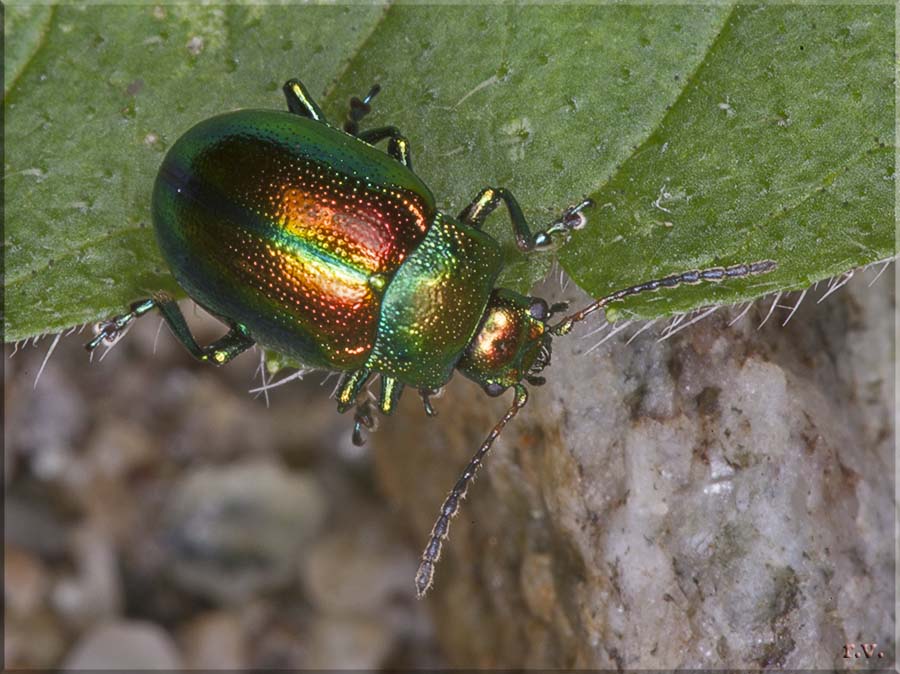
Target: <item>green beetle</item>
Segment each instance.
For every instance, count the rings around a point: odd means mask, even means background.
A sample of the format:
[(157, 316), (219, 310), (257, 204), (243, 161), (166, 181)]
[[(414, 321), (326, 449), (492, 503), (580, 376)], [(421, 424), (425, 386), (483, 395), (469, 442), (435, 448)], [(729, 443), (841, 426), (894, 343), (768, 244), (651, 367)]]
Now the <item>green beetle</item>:
[[(360, 131), (358, 126), (379, 89), (377, 85), (362, 99), (354, 98), (343, 130), (330, 125), (301, 82), (292, 79), (283, 86), (289, 111), (239, 110), (200, 122), (176, 141), (162, 163), (153, 189), (152, 212), (158, 244), (178, 283), (190, 297), (229, 326), (228, 334), (206, 347), (196, 343), (175, 301), (162, 293), (131, 304), (130, 311), (100, 324), (88, 350), (116, 340), (134, 319), (156, 308), (186, 349), (199, 359), (221, 365), (257, 343), (310, 366), (345, 373), (336, 393), (340, 412), (355, 408), (354, 443), (363, 443), (363, 428), (372, 428), (372, 415), (367, 402), (356, 403), (361, 390), (374, 375), (380, 375), (379, 411), (390, 415), (404, 387), (418, 388), (428, 415), (435, 414), (428, 398), (458, 371), (481, 385), (490, 397), (514, 389), (514, 402), (481, 445), (441, 507), (414, 580), (420, 598), (428, 589), (451, 521), (474, 475), (497, 436), (528, 400), (524, 383), (544, 384), (540, 373), (550, 362), (552, 336), (568, 334), (573, 325), (612, 301), (659, 288), (763, 273), (775, 268), (771, 260), (683, 273), (620, 290), (551, 325), (550, 318), (567, 307), (495, 287), (503, 263), (499, 244), (481, 229), (486, 217), (503, 202), (509, 211), (518, 247), (525, 252), (550, 248), (555, 239), (583, 226), (589, 198), (568, 209), (551, 225), (533, 234), (515, 198), (503, 188), (485, 188), (455, 219), (438, 211), (430, 191), (412, 170), (408, 140), (393, 126)], [(388, 139), (387, 155), (373, 146)]]

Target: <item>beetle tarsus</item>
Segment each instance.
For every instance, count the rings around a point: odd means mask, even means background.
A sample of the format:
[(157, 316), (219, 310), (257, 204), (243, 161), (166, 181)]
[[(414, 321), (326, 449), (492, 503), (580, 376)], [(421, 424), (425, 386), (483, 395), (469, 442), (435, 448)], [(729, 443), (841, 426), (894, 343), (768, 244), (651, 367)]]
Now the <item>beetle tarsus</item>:
[(437, 417), (437, 412), (433, 407), (430, 399), (436, 392), (435, 390), (423, 388), (419, 390), (419, 394), (422, 401), (427, 416), (432, 417)]
[(587, 221), (585, 216), (582, 211), (595, 205), (591, 198), (586, 198), (578, 204), (570, 207), (564, 211), (560, 218), (549, 226), (545, 232), (549, 235), (560, 233), (568, 234), (572, 231), (578, 230), (584, 227)]
[(133, 321), (159, 305), (154, 297), (133, 302), (130, 306), (128, 313), (116, 316), (108, 320), (98, 323), (95, 327), (95, 337), (85, 345), (86, 350), (91, 354), (100, 344), (105, 343), (111, 346), (125, 334)]
[(119, 336), (119, 331), (114, 320), (98, 323), (95, 327), (95, 334), (94, 338), (85, 344), (85, 348), (89, 353), (94, 351), (102, 343), (113, 344)]
[(523, 252), (546, 250), (552, 247), (555, 242), (553, 238), (554, 234), (562, 233), (566, 235), (573, 230), (582, 228), (586, 223), (586, 219), (581, 212), (595, 203), (589, 198), (584, 199), (580, 203), (565, 210), (559, 218), (543, 230), (533, 233), (514, 195), (505, 188), (487, 187), (482, 190), (475, 199), (459, 213), (458, 218), (466, 224), (480, 229), (488, 215), (502, 203), (507, 207), (515, 236), (517, 247)]
[(388, 154), (408, 168), (412, 169), (409, 143), (408, 139), (404, 137), (398, 128), (393, 126), (385, 126), (363, 131), (356, 134), (359, 139), (371, 145), (374, 145), (384, 139), (390, 139), (388, 145)]
[(354, 415), (354, 426), (352, 434), (352, 441), (355, 446), (363, 446), (366, 441), (366, 435), (364, 429), (370, 431), (374, 430), (376, 423), (369, 401), (367, 400), (357, 405)]
[(345, 132), (355, 136), (359, 134), (359, 123), (365, 116), (371, 112), (371, 101), (381, 90), (380, 85), (376, 83), (371, 88), (367, 95), (361, 99), (357, 97), (352, 97), (350, 101), (348, 115), (343, 127)]
[(370, 90), (364, 98), (362, 102), (365, 104), (369, 104), (374, 97), (379, 93), (381, 89), (380, 84), (376, 83), (370, 88)]
[(569, 306), (569, 302), (559, 302), (551, 305), (549, 309), (548, 316), (548, 320), (555, 315), (566, 311)]

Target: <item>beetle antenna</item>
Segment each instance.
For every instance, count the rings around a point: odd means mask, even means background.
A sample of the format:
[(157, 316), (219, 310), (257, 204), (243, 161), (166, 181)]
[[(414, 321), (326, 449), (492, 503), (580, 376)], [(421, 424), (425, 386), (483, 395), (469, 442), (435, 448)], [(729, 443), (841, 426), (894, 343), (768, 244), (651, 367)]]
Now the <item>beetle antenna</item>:
[(727, 267), (718, 267), (701, 270), (693, 270), (646, 282), (620, 290), (598, 300), (550, 327), (549, 332), (554, 335), (564, 335), (570, 332), (574, 325), (583, 320), (596, 311), (611, 303), (642, 292), (653, 291), (663, 288), (674, 288), (681, 284), (697, 284), (703, 282), (719, 282), (723, 280), (767, 273), (776, 269), (777, 265), (773, 260), (763, 260), (747, 264), (740, 264)]
[(450, 522), (457, 513), (461, 502), (465, 497), (469, 486), (491, 447), (506, 425), (527, 402), (528, 396), (525, 386), (517, 383), (514, 388), (515, 394), (513, 403), (503, 417), (499, 420), (470, 461), (441, 506), (440, 513), (433, 526), (429, 540), (422, 554), (421, 559), (415, 578), (417, 597), (421, 599), (433, 584), (435, 568), (440, 556), (443, 542), (448, 535)]

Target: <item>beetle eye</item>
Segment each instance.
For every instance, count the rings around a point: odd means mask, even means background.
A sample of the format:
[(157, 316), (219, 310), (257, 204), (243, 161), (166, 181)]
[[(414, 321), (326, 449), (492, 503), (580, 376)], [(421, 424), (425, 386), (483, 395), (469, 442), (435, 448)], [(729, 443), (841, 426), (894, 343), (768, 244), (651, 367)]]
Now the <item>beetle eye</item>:
[(492, 397), (496, 397), (504, 393), (508, 388), (498, 383), (493, 382), (486, 385), (484, 389), (487, 395)]
[(549, 306), (543, 299), (535, 298), (530, 307), (530, 315), (537, 320), (545, 321), (549, 314)]

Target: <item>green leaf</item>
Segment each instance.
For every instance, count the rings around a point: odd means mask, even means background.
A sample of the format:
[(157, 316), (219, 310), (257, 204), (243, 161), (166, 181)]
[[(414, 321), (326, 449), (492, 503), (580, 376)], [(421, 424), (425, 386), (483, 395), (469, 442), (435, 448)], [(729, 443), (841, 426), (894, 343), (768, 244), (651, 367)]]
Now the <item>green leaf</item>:
[[(626, 305), (637, 316), (650, 317), (714, 303), (734, 302), (759, 296), (761, 292), (795, 290), (856, 267), (894, 255), (895, 138), (894, 134), (893, 7), (740, 7), (733, 11), (667, 114), (608, 181), (593, 194), (602, 225), (580, 232), (560, 260), (578, 283), (596, 295), (681, 269), (772, 259), (779, 263), (779, 270), (758, 279), (641, 297)], [(615, 259), (615, 268), (597, 263)]]
[[(510, 188), (535, 226), (546, 223), (587, 194), (597, 201), (587, 224), (559, 254), (564, 267), (582, 287), (595, 295), (674, 271), (774, 258), (780, 269), (764, 277), (654, 294), (627, 304), (628, 311), (648, 317), (795, 288), (894, 254), (894, 6), (390, 6), (162, 6), (7, 8), (6, 187), (6, 339), (13, 340), (105, 317), (153, 289), (176, 289), (156, 249), (149, 214), (149, 193), (161, 156), (178, 135), (203, 118), (234, 107), (283, 107), (279, 86), (289, 76), (301, 76), (335, 122), (344, 118), (348, 96), (362, 94), (377, 80), (383, 87), (366, 125), (396, 124), (411, 140), (414, 165), (446, 210), (455, 214), (486, 184)], [(550, 255), (521, 256), (515, 251), (506, 214), (498, 213), (486, 225), (510, 251), (502, 282), (523, 291), (548, 270)]]
[[(40, 47), (53, 13), (52, 7), (40, 5), (25, 6), (7, 9), (5, 14), (4, 35), (7, 47), (4, 56), (4, 95), (8, 94), (26, 65)], [(13, 35), (16, 39), (12, 40)]]

